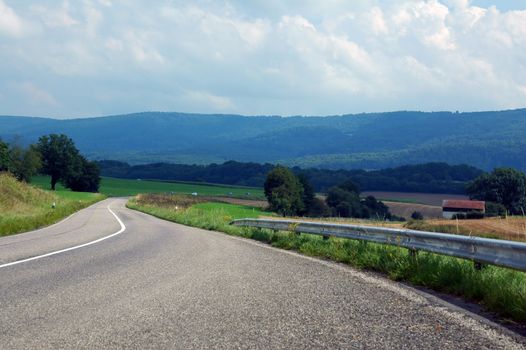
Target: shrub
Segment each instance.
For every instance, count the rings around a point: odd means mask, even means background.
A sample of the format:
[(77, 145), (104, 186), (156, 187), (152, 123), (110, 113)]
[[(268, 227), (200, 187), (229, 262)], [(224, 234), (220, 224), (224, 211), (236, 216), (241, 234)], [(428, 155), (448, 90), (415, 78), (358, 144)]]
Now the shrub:
[(414, 211), (411, 215), (411, 218), (415, 220), (423, 220), (424, 218), (424, 217), (422, 213), (418, 211)]

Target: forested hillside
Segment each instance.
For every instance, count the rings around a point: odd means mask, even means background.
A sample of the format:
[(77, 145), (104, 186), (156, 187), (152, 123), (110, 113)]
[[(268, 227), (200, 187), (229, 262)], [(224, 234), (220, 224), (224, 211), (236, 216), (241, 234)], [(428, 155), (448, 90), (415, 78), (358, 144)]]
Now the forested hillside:
[(27, 143), (34, 142), (42, 134), (63, 133), (72, 138), (81, 151), (91, 159), (114, 159), (134, 164), (161, 162), (188, 164), (222, 163), (229, 160), (264, 163), (280, 163), (294, 166), (339, 169), (376, 169), (429, 162), (446, 162), (450, 164), (468, 164), (487, 170), (500, 166), (509, 166), (526, 171), (526, 109), (508, 111), (464, 113), (437, 112), (433, 113), (413, 112), (400, 112), (318, 117), (286, 117), (268, 116), (250, 117), (231, 115), (206, 115), (175, 113), (144, 113), (116, 116), (67, 120), (21, 117), (0, 117), (0, 137), (9, 141), (18, 135)]
[[(439, 193), (451, 193), (464, 194), (467, 182), (472, 180), (483, 172), (471, 166), (461, 165), (450, 166), (444, 163), (430, 163), (418, 165), (411, 165), (374, 171), (356, 170), (346, 170), (304, 169), (295, 166), (292, 171), (297, 174), (304, 174), (317, 192), (325, 192), (330, 188), (351, 179), (355, 183), (364, 191), (397, 191)], [(172, 181), (192, 181), (236, 185), (262, 187), (268, 173), (275, 167), (271, 164), (243, 163), (231, 161), (220, 164), (212, 164), (207, 166), (159, 163), (153, 164), (131, 166), (126, 163), (115, 161), (99, 161), (99, 165), (103, 176), (133, 179), (156, 179)]]

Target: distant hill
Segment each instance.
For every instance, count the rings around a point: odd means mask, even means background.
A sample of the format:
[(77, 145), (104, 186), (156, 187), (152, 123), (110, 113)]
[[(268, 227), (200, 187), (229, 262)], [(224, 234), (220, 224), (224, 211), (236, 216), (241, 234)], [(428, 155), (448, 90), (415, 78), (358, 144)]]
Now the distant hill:
[(430, 162), (446, 162), (450, 164), (468, 164), (487, 170), (497, 166), (510, 166), (526, 171), (526, 109), (504, 111), (464, 113), (436, 112), (432, 113), (416, 112), (398, 112), (319, 117), (286, 117), (268, 116), (208, 115), (152, 112), (115, 116), (66, 120), (24, 117), (0, 116), (0, 137), (9, 140), (20, 134), (24, 142), (35, 142), (40, 135), (51, 133), (64, 133), (73, 138), (82, 153), (95, 160), (114, 159), (136, 164), (163, 162), (190, 164), (221, 163), (228, 160), (264, 163), (281, 163), (306, 167), (317, 167), (333, 169), (375, 169)]

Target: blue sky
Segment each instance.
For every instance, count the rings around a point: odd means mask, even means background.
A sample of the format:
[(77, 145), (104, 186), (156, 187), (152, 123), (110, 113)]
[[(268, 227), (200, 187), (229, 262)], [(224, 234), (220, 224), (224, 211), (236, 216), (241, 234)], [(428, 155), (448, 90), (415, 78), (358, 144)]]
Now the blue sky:
[(143, 111), (177, 111), (201, 113), (231, 113), (253, 115), (324, 115), (397, 110), (449, 110), (472, 111), (526, 107), (526, 1), (454, 0), (292, 0), (286, 1), (264, 0), (200, 0), (196, 1), (160, 0), (153, 2), (124, 0), (40, 1), (16, 0), (0, 0), (0, 114), (48, 116), (60, 118), (85, 117)]

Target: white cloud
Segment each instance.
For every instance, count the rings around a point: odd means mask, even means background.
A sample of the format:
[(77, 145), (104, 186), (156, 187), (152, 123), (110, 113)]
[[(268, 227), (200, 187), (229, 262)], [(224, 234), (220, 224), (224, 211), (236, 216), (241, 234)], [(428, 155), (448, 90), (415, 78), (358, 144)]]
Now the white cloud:
[[(161, 0), (155, 4), (125, 0), (39, 1), (34, 3), (0, 0), (0, 74), (14, 81), (31, 81), (33, 85), (25, 88), (27, 99), (43, 85), (49, 89), (40, 94), (41, 102), (54, 100), (53, 96), (61, 96), (61, 113), (92, 110), (103, 113), (146, 109), (235, 112), (249, 114), (328, 114), (397, 109), (442, 110), (470, 110), (524, 107), (524, 87), (526, 83), (526, 10), (503, 11), (493, 7), (474, 6), (475, 0), (366, 0), (288, 1), (258, 0), (249, 2), (237, 0), (222, 2), (200, 0), (190, 3), (180, 0)], [(31, 104), (8, 102), (12, 96), (4, 90), (3, 113), (31, 114)], [(54, 115), (58, 104), (40, 103), (49, 106), (47, 114)], [(31, 26), (38, 29), (26, 35)]]
[(74, 25), (79, 24), (79, 21), (73, 18), (70, 14), (70, 7), (68, 1), (64, 1), (60, 7), (56, 8), (48, 8), (44, 6), (40, 5), (35, 5), (31, 6), (31, 10), (38, 16), (39, 16), (45, 25), (49, 27), (69, 27)]
[(0, 34), (4, 33), (11, 36), (20, 36), (23, 31), (23, 24), (21, 18), (16, 14), (14, 10), (10, 7), (2, 0), (0, 0)]
[(25, 82), (21, 83), (15, 84), (15, 88), (21, 92), (28, 100), (31, 103), (38, 106), (44, 105), (48, 107), (57, 107), (58, 103), (51, 93), (39, 87), (31, 82)]
[(188, 104), (193, 105), (202, 105), (202, 108), (208, 110), (219, 110), (217, 111), (232, 110), (233, 107), (234, 109), (234, 105), (230, 99), (226, 97), (222, 96), (218, 96), (205, 91), (186, 91), (181, 97), (182, 100)]

